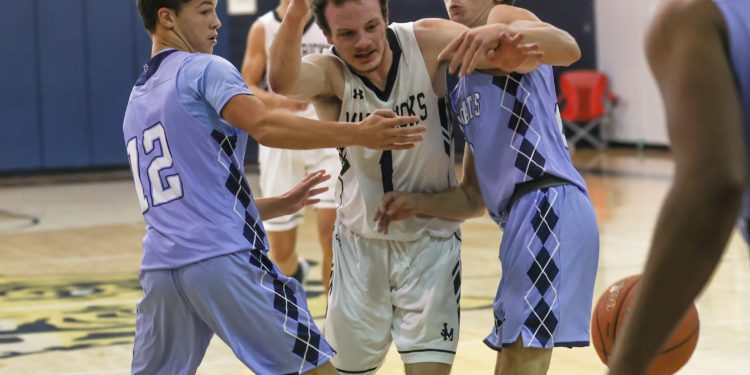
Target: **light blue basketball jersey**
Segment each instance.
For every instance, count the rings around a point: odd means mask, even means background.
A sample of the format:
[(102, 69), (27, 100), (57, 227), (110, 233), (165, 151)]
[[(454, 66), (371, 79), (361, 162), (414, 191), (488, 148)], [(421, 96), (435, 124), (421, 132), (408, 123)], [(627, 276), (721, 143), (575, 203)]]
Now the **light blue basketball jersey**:
[(220, 118), (220, 111), (234, 95), (250, 94), (238, 71), (225, 59), (208, 54), (190, 53), (166, 49), (149, 60), (131, 93), (123, 124), (124, 137), (137, 194), (146, 223), (146, 233), (143, 243), (144, 253), (141, 270), (176, 268), (217, 256), (250, 249), (267, 250), (268, 246), (264, 230), (243, 170), (243, 161), (248, 135)]
[(573, 165), (563, 136), (551, 66), (543, 65), (528, 74), (513, 74), (497, 77), (482, 73), (475, 73), (461, 78), (451, 95), (453, 107), (466, 138), (473, 152), (478, 179), (487, 209), (494, 220), (502, 225), (507, 218), (508, 205), (516, 185), (549, 174), (566, 180), (586, 192), (585, 182)]
[[(713, 0), (723, 15), (728, 31), (729, 50), (735, 78), (739, 89), (744, 116), (744, 125), (748, 165), (750, 168), (750, 1), (744, 0)], [(740, 226), (743, 230), (747, 241), (750, 242), (750, 236), (748, 232), (750, 220), (750, 186), (748, 186), (744, 198), (744, 203)]]

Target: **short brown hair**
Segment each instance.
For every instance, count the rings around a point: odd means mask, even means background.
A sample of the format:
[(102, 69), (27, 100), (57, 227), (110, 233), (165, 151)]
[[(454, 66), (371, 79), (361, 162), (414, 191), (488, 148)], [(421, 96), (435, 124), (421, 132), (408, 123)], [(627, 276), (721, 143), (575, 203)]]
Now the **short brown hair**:
[(145, 28), (151, 33), (155, 33), (159, 9), (164, 8), (173, 9), (178, 15), (181, 8), (182, 4), (188, 3), (192, 0), (136, 0), (136, 4)]
[[(312, 11), (318, 25), (323, 32), (330, 35), (330, 27), (324, 13), (327, 6), (330, 3), (335, 6), (339, 6), (347, 2), (356, 1), (360, 2), (365, 0), (313, 0), (311, 5)], [(382, 16), (387, 22), (388, 6), (388, 0), (379, 0)]]

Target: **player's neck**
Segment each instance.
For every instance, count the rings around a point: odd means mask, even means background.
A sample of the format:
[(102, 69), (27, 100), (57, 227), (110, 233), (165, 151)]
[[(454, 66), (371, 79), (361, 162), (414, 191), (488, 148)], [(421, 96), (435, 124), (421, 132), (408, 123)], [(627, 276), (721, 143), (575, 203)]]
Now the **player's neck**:
[(167, 31), (167, 32), (152, 34), (152, 44), (151, 57), (166, 49), (171, 48), (181, 51), (190, 52), (196, 52), (187, 42), (176, 33)]

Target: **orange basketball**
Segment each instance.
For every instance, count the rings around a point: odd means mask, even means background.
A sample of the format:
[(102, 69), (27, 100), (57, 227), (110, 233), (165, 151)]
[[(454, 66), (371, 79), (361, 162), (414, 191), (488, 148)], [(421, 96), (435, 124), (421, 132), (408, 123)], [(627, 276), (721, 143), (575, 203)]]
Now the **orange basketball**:
[[(603, 363), (607, 364), (617, 337), (622, 330), (625, 319), (630, 310), (629, 306), (636, 294), (639, 284), (640, 275), (634, 275), (619, 281), (611, 285), (600, 298), (594, 310), (591, 324), (592, 340), (597, 353)], [(699, 334), (699, 320), (697, 310), (693, 303), (649, 369), (649, 375), (673, 374), (678, 370), (688, 361), (696, 346)]]

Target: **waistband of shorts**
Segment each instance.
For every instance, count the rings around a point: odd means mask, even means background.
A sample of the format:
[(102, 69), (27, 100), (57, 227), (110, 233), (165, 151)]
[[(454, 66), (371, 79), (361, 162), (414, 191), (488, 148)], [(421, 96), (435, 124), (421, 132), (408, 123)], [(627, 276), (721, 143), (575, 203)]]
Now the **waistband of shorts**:
[(513, 207), (514, 203), (523, 196), (529, 193), (542, 189), (552, 187), (572, 184), (570, 181), (550, 174), (545, 174), (532, 180), (517, 184), (516, 185), (513, 193), (510, 198), (508, 205), (509, 209)]

